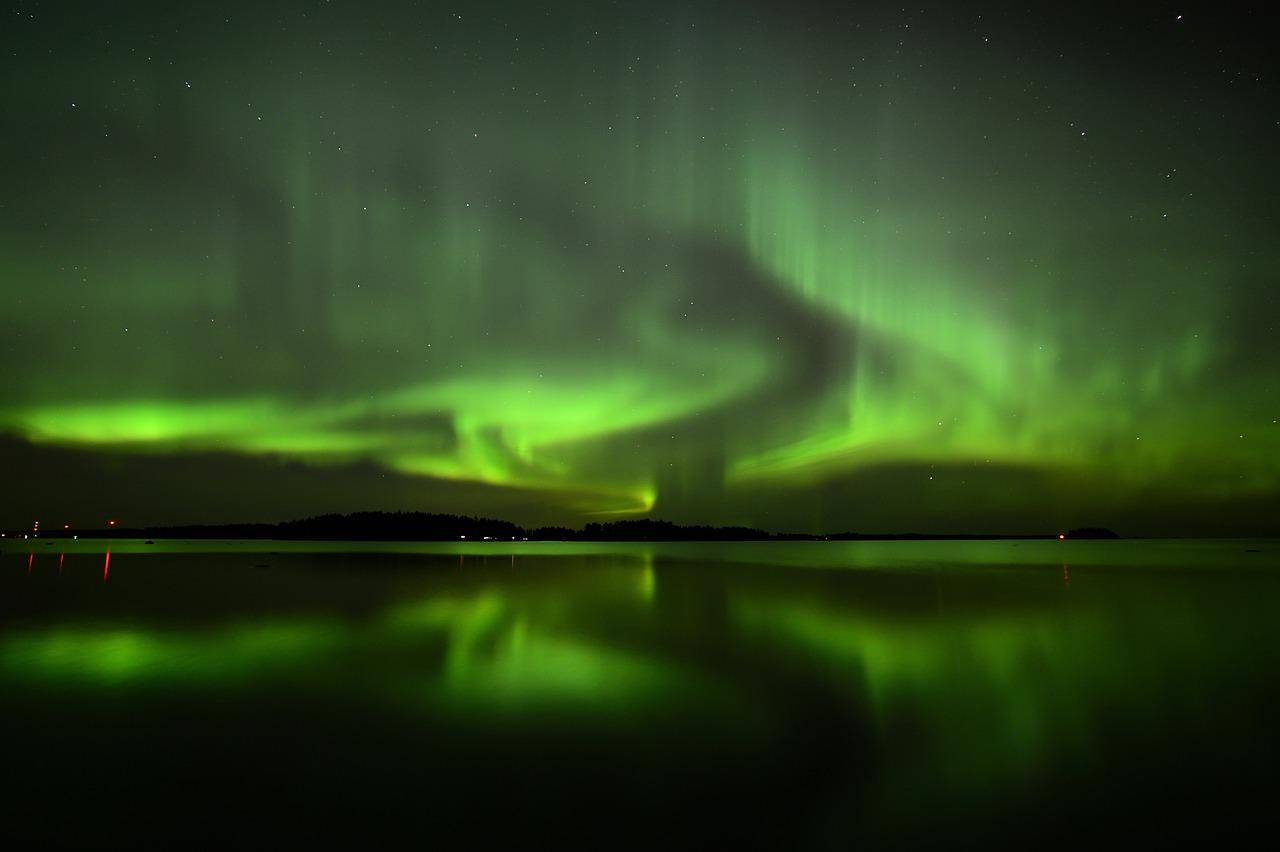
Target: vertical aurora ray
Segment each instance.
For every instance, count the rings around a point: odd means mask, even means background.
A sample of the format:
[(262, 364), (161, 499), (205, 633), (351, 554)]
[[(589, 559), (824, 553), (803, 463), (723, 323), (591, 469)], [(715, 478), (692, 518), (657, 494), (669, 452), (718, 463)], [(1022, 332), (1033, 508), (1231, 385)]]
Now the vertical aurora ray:
[[(1028, 21), (1002, 20), (983, 38), (961, 13), (869, 8), (782, 16), (762, 7), (730, 19), (704, 8), (532, 11), (500, 4), (457, 17), (435, 10), (198, 11), (178, 20), (28, 19), (7, 31), (8, 109), (27, 129), (4, 140), (7, 194), (0, 251), (6, 301), (0, 426), (18, 453), (138, 454), (182, 465), (197, 453), (305, 464), (320, 478), (368, 464), (420, 489), (422, 507), (449, 510), (451, 495), (481, 486), (514, 514), (575, 523), (595, 513), (655, 512), (680, 520), (855, 527), (864, 507), (846, 497), (870, 471), (900, 471), (882, 496), (886, 522), (915, 525), (928, 470), (990, 470), (959, 479), (926, 520), (947, 526), (948, 506), (988, 506), (991, 529), (1052, 524), (1095, 506), (1152, 525), (1151, 494), (1179, 504), (1274, 501), (1280, 488), (1275, 331), (1274, 170), (1266, 172), (1268, 79), (1228, 85), (1208, 61), (1183, 61), (1186, 35), (1154, 22), (1145, 64), (1129, 66), (1082, 38), (1083, 17), (1047, 36)], [(1005, 495), (1031, 475), (1053, 493), (1010, 514)], [(293, 515), (297, 495), (280, 494), (257, 511)]]

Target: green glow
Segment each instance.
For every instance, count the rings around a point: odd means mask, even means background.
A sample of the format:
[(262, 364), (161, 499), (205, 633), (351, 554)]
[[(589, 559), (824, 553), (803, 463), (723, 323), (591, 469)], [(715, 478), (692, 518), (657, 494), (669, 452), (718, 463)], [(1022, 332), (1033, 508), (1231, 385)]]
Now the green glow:
[[(938, 610), (906, 618), (890, 615), (870, 604), (834, 605), (828, 600), (793, 595), (783, 600), (743, 595), (732, 602), (735, 623), (746, 635), (794, 647), (850, 695), (865, 697), (878, 742), (901, 744), (904, 718), (912, 731), (927, 731), (927, 739), (901, 751), (877, 794), (896, 807), (930, 794), (980, 807), (993, 787), (1018, 788), (1047, 766), (1068, 763), (1105, 766), (1109, 728), (1120, 716), (1141, 726), (1168, 715), (1169, 709), (1157, 695), (1170, 688), (1167, 673), (1146, 668), (1141, 652), (1122, 650), (1139, 624), (1143, 643), (1156, 644), (1178, 660), (1211, 665), (1214, 642), (1193, 599), (1162, 593), (1128, 608), (1124, 625), (1105, 615), (1104, 604), (1092, 600), (1056, 610), (1027, 605), (1002, 612), (986, 600), (975, 609), (963, 595), (956, 606), (940, 588), (962, 588), (949, 578), (969, 568), (954, 564), (934, 571)], [(1113, 577), (1075, 574), (1077, 585), (1123, 587)], [(1194, 712), (1209, 713), (1212, 697), (1189, 699)], [(989, 589), (999, 588), (1012, 574), (988, 576)], [(1094, 702), (1104, 695), (1105, 712)]]
[[(1249, 98), (1224, 90), (1188, 106), (1117, 79), (1090, 81), (1029, 112), (1020, 105), (1031, 82), (1059, 73), (1055, 51), (1026, 55), (937, 34), (928, 62), (906, 62), (878, 42), (875, 13), (836, 46), (806, 30), (681, 10), (681, 28), (603, 13), (582, 33), (575, 13), (552, 8), (549, 19), (573, 34), (554, 52), (512, 46), (539, 43), (542, 18), (519, 8), (466, 24), (468, 54), (415, 12), (388, 14), (389, 49), (371, 50), (342, 17), (247, 12), (232, 34), (165, 30), (163, 63), (113, 49), (71, 65), (35, 50), (5, 95), (7, 115), (49, 117), (5, 142), (6, 163), (47, 162), (11, 175), (0, 254), (6, 302), (0, 431), (56, 451), (77, 451), (109, 466), (113, 452), (168, 459), (178, 471), (194, 453), (302, 462), (340, 494), (348, 466), (371, 465), (403, 484), (421, 509), (448, 510), (483, 486), (493, 513), (574, 524), (593, 516), (655, 512), (676, 520), (836, 529), (865, 525), (963, 527), (968, 509), (988, 528), (1038, 530), (1080, 520), (1172, 532), (1151, 494), (1200, 518), (1215, 505), (1272, 499), (1280, 489), (1280, 366), (1270, 293), (1280, 258), (1270, 231), (1250, 212), (1275, 195), (1268, 178), (1241, 182), (1272, 150)], [(261, 495), (245, 513), (293, 514), (312, 490), (300, 484), (292, 494)], [(62, 512), (67, 496), (52, 490), (3, 504), (16, 524), (37, 504)], [(182, 516), (227, 514), (221, 494), (246, 490), (232, 480), (207, 482), (208, 501)], [(986, 470), (950, 477), (944, 498), (922, 469)], [(268, 25), (287, 34), (269, 48), (250, 35)], [(864, 477), (897, 470), (870, 495)], [(431, 50), (406, 36), (430, 31)]]
[[(333, 558), (297, 558), (308, 552), (344, 553), (352, 545), (276, 542), (299, 595), (324, 590), (322, 616), (198, 617), (188, 626), (165, 625), (162, 614), (99, 626), (16, 623), (0, 635), (0, 680), (16, 686), (67, 685), (89, 689), (247, 689), (284, 680), (318, 692), (350, 681), (331, 672), (362, 671), (362, 699), (421, 713), (443, 711), (467, 718), (573, 708), (612, 719), (698, 707), (741, 723), (766, 741), (789, 704), (756, 683), (752, 708), (740, 706), (734, 671), (819, 672), (825, 688), (867, 714), (849, 717), (875, 740), (894, 744), (899, 759), (885, 770), (884, 795), (895, 796), (925, 780), (945, 796), (976, 796), (1064, 759), (1093, 761), (1106, 753), (1106, 725), (1164, 715), (1171, 668), (1213, 667), (1233, 641), (1252, 641), (1251, 627), (1235, 636), (1225, 623), (1242, 612), (1247, 624), (1266, 617), (1266, 596), (1234, 609), (1204, 602), (1207, 590), (1240, 595), (1274, 573), (1276, 550), (1243, 558), (1243, 542), (1049, 542), (1045, 541), (603, 545), (530, 543), (375, 545), (379, 555), (344, 556), (352, 570), (332, 573)], [(106, 612), (176, 571), (210, 567), (236, 585), (236, 601), (261, 582), (262, 543), (168, 542), (157, 548), (119, 541)], [(4, 544), (10, 594), (62, 595), (65, 582), (98, 583), (99, 542), (77, 541), (63, 574), (54, 579), (51, 556), (40, 554), (33, 588), (19, 542)], [(361, 615), (340, 614), (346, 595), (356, 587), (385, 599)], [(926, 742), (903, 736), (903, 719), (930, 733)], [(407, 555), (394, 571), (366, 572), (371, 563), (390, 568), (392, 554)], [(699, 609), (706, 604), (726, 618), (706, 620)], [(198, 571), (184, 582), (208, 582)]]
[(6, 671), (23, 672), (43, 678), (121, 684), (155, 681), (234, 679), (288, 665), (294, 665), (333, 651), (343, 636), (330, 624), (273, 622), (229, 627), (205, 636), (193, 631), (170, 632), (125, 628), (87, 628), (65, 627), (47, 631), (9, 634), (0, 648), (0, 664)]
[[(139, 686), (172, 682), (204, 685), (278, 678), (286, 671), (304, 675), (346, 655), (366, 654), (371, 647), (393, 658), (413, 659), (433, 638), (444, 638), (448, 648), (440, 670), (397, 670), (385, 698), (394, 702), (442, 700), (453, 707), (519, 709), (546, 703), (587, 702), (599, 710), (606, 704), (619, 710), (659, 698), (676, 688), (693, 688), (691, 675), (663, 662), (574, 636), (572, 620), (578, 615), (553, 592), (515, 594), (497, 587), (483, 587), (460, 594), (437, 593), (414, 601), (390, 606), (365, 625), (335, 620), (277, 618), (216, 626), (208, 630), (149, 627), (61, 627), (8, 631), (0, 640), (0, 669), (6, 676), (96, 686)], [(618, 558), (577, 581), (576, 588), (600, 606), (651, 605), (656, 584), (650, 558)]]

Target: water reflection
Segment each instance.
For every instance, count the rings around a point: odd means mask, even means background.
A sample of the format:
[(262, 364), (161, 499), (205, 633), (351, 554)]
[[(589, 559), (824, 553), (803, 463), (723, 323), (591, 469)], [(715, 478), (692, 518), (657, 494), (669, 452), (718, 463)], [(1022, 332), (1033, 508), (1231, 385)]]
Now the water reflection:
[[(16, 718), (93, 754), (105, 746), (59, 727), (51, 706), (116, 707), (136, 743), (160, 743), (210, 706), (195, 750), (172, 756), (207, 770), (232, 765), (254, 778), (264, 748), (300, 791), (349, 790), (351, 767), (395, 778), (421, 763), (462, 780), (443, 793), (462, 819), (477, 794), (513, 801), (490, 788), (496, 775), (538, 778), (521, 799), (553, 812), (565, 798), (600, 796), (600, 819), (616, 819), (619, 785), (668, 816), (696, 804), (704, 816), (759, 810), (758, 838), (795, 842), (990, 830), (1010, 816), (1046, 825), (1065, 794), (1096, 823), (1190, 798), (1243, 802), (1253, 788), (1252, 769), (1277, 756), (1269, 711), (1280, 639), (1273, 615), (1277, 585), (1274, 564), (1176, 564), (1110, 567), (1097, 558), (1072, 572), (1058, 554), (1028, 566), (998, 559), (942, 564), (932, 556), (902, 570), (838, 570), (708, 559), (704, 549), (642, 548), (605, 554), (504, 552), (443, 554), (159, 553), (132, 554), (108, 597), (85, 582), (97, 556), (107, 582), (111, 553), (68, 555), (64, 582), (14, 584), (0, 557), (0, 685)], [(290, 767), (311, 766), (314, 741), (326, 742), (328, 768), (294, 775)], [(383, 804), (399, 795), (375, 783)]]

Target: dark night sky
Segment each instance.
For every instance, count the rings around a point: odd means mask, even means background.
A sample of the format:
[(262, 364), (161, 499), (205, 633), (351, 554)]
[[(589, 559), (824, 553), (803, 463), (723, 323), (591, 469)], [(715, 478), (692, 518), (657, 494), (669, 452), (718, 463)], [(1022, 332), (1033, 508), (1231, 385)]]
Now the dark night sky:
[(213, 3), (9, 4), (1, 30), (4, 131), (0, 136), (0, 464), (6, 473), (0, 525), (270, 520), (330, 511), (397, 509), (479, 513), (536, 525), (641, 516), (801, 530), (1042, 531), (1103, 524), (1134, 535), (1280, 532), (1279, 111), (1273, 50), (1278, 34), (1257, 12), (1224, 6), (815, 4)]

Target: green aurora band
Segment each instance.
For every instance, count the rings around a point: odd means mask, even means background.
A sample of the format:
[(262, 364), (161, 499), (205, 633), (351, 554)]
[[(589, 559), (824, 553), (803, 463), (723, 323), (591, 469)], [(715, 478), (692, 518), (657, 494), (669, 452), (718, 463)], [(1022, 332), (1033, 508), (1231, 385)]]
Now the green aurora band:
[[(1225, 72), (1188, 50), (1172, 21), (1131, 57), (1082, 51), (1071, 21), (1057, 43), (1030, 18), (871, 8), (828, 19), (802, 5), (792, 20), (749, 6), (733, 19), (700, 8), (480, 7), (393, 12), (298, 4), (286, 12), (145, 9), (10, 20), (5, 35), (6, 112), (22, 130), (5, 134), (1, 246), (4, 455), (77, 472), (4, 498), (0, 523), (27, 526), (30, 513), (114, 513), (96, 479), (137, 492), (128, 469), (158, 463), (175, 479), (188, 459), (238, 459), (244, 482), (199, 472), (206, 497), (118, 497), (139, 522), (263, 519), (354, 508), (473, 510), (534, 524), (652, 513), (675, 520), (807, 529), (1045, 530), (1076, 523), (1127, 524), (1126, 532), (1273, 530), (1280, 500), (1280, 349), (1277, 345), (1274, 82), (1251, 75), (1247, 50)], [(294, 473), (274, 494), (261, 482), (283, 464)], [(371, 471), (396, 486), (376, 492), (364, 486)]]

